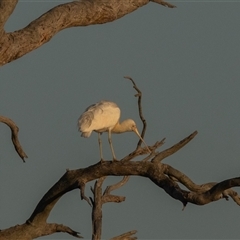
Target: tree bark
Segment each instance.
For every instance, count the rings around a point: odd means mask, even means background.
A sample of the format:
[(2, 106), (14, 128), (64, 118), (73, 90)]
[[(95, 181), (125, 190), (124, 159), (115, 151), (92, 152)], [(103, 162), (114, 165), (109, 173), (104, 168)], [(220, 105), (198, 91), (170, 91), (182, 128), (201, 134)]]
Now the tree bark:
[[(46, 43), (60, 31), (66, 28), (81, 26), (86, 26), (96, 24), (102, 24), (116, 20), (128, 14), (149, 3), (149, 0), (121, 0), (117, 1), (113, 0), (105, 1), (107, 0), (90, 0), (74, 1), (69, 3), (61, 4), (53, 8), (32, 22), (24, 28), (10, 33), (5, 33), (4, 26), (7, 20), (13, 11), (18, 1), (16, 0), (0, 0), (0, 66), (1, 66), (19, 58)], [(172, 5), (160, 0), (153, 1), (164, 6), (175, 7)]]

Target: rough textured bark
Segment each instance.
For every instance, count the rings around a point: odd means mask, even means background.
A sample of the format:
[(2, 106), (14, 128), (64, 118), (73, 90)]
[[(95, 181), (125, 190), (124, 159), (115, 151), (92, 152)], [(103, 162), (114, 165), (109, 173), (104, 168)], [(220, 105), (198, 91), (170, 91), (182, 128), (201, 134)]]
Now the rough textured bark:
[[(4, 26), (7, 20), (13, 11), (18, 1), (0, 0), (0, 66), (8, 63), (16, 59), (41, 46), (48, 41), (61, 30), (72, 27), (81, 26), (86, 26), (96, 24), (102, 24), (116, 20), (128, 14), (149, 3), (149, 0), (118, 0), (120, 1), (111, 0), (107, 1), (103, 0), (89, 0), (75, 1), (59, 5), (53, 8), (32, 22), (24, 28), (13, 32), (7, 33), (4, 30)], [(156, 3), (172, 8), (175, 6), (160, 0), (155, 0)]]

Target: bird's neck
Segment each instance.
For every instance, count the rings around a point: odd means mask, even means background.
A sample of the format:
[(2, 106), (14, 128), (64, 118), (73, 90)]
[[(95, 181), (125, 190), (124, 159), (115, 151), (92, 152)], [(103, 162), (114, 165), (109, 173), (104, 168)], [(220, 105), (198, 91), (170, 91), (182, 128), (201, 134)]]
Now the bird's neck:
[(129, 131), (128, 127), (125, 121), (124, 121), (121, 123), (118, 122), (111, 131), (113, 133), (122, 133), (128, 131)]

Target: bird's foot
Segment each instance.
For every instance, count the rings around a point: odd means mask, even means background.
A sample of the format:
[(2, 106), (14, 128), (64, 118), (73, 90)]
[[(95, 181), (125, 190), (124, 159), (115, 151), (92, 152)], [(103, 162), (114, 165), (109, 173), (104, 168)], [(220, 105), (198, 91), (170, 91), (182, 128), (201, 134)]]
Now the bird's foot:
[(105, 162), (103, 158), (101, 158), (100, 161), (101, 164)]
[(117, 162), (119, 161), (115, 158), (113, 158), (112, 162)]

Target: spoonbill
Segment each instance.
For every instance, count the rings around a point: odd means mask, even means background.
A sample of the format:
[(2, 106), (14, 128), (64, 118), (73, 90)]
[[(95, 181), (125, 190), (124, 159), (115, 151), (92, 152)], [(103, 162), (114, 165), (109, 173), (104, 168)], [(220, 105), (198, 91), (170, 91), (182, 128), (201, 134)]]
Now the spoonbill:
[(80, 132), (82, 133), (81, 136), (86, 138), (91, 136), (92, 131), (98, 132), (98, 138), (101, 162), (103, 162), (102, 146), (101, 139), (100, 135), (104, 132), (108, 132), (108, 140), (111, 150), (113, 158), (113, 161), (117, 161), (112, 144), (111, 133), (116, 133), (118, 134), (126, 132), (131, 132), (131, 131), (135, 132), (142, 141), (146, 146), (149, 152), (150, 152), (146, 144), (139, 133), (135, 122), (131, 119), (124, 120), (122, 123), (119, 123), (120, 115), (120, 109), (116, 103), (108, 101), (101, 101), (97, 103), (89, 106), (81, 115), (78, 120), (78, 127)]

